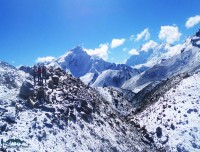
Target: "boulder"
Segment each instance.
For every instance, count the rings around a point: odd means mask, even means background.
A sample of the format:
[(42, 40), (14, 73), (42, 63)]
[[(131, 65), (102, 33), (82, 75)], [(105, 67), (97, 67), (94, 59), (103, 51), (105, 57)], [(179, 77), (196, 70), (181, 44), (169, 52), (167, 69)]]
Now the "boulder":
[(142, 136), (141, 141), (145, 143), (146, 144), (151, 146), (154, 142), (153, 138), (148, 135), (150, 134), (144, 134), (146, 135)]
[(24, 98), (26, 99), (30, 96), (34, 94), (34, 90), (33, 86), (31, 82), (26, 80), (26, 81), (23, 82), (21, 87), (20, 90), (19, 95)]
[(3, 123), (5, 124), (0, 124), (0, 131), (3, 132), (5, 131), (7, 127), (7, 123)]
[(16, 115), (15, 108), (9, 108), (7, 112), (4, 114), (2, 119), (8, 123), (9, 124), (17, 122), (16, 121)]
[(161, 138), (162, 136), (162, 128), (158, 127), (156, 129), (156, 134), (158, 138)]
[(41, 105), (40, 107), (43, 111), (50, 112), (55, 112), (56, 111), (55, 108), (47, 105)]
[(81, 112), (81, 118), (88, 123), (89, 123), (93, 120), (92, 119), (91, 115), (87, 115), (87, 114)]
[(59, 77), (55, 75), (52, 77), (53, 83), (54, 85), (58, 85), (59, 81)]
[(54, 88), (54, 84), (53, 80), (49, 80), (48, 83), (48, 88), (53, 89)]
[(44, 125), (48, 128), (52, 128), (53, 126), (51, 123), (45, 122), (44, 121)]
[(81, 107), (81, 112), (82, 110), (85, 114), (90, 115), (91, 115), (93, 111), (94, 110), (86, 106), (83, 107)]
[(71, 120), (75, 123), (76, 121), (76, 116), (72, 113), (71, 112), (69, 116)]
[(34, 96), (34, 89), (32, 88), (30, 88), (29, 92), (29, 96)]
[(89, 123), (88, 115), (83, 113), (81, 114), (81, 118), (85, 121)]
[(43, 99), (45, 98), (45, 91), (43, 87), (40, 87), (37, 91), (37, 99), (40, 99), (38, 100)]

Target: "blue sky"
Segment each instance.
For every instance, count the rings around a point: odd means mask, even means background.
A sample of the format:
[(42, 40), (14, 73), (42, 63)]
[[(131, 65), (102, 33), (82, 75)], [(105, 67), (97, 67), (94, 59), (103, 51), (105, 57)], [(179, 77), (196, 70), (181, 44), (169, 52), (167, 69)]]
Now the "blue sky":
[[(192, 35), (200, 28), (199, 24), (200, 20), (198, 15), (200, 15), (200, 0), (113, 0), (0, 0), (0, 60), (2, 60), (17, 66), (22, 64), (25, 65), (33, 65), (38, 57), (43, 57), (50, 56), (57, 57), (62, 55), (69, 50), (78, 45), (79, 45), (86, 49), (89, 53), (98, 55), (111, 62), (122, 63), (130, 56), (130, 50), (137, 49), (142, 45), (152, 40), (155, 42), (160, 43), (166, 41), (172, 44), (181, 43), (187, 36)], [(185, 23), (192, 17), (188, 25)], [(172, 32), (173, 34), (168, 35), (166, 34)]]

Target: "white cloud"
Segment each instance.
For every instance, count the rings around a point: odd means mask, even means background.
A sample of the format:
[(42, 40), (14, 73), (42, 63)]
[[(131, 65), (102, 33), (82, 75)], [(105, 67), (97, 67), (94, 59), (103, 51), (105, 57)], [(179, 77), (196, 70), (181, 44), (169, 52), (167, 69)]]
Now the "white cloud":
[(49, 56), (45, 57), (38, 57), (36, 60), (37, 63), (48, 63), (53, 61), (54, 59), (55, 61), (55, 57)]
[(139, 52), (135, 49), (131, 49), (129, 52), (130, 55), (139, 55)]
[(142, 46), (141, 50), (147, 52), (148, 52), (149, 49), (154, 49), (158, 44), (152, 40), (151, 40), (143, 45)]
[(187, 21), (185, 25), (187, 28), (190, 28), (198, 24), (199, 22), (200, 24), (200, 15), (197, 15), (193, 17), (190, 17)]
[(161, 26), (161, 29), (159, 34), (159, 38), (160, 40), (164, 40), (168, 43), (171, 44), (179, 40), (181, 35), (182, 35), (179, 31), (177, 26)]
[(124, 44), (125, 40), (126, 39), (113, 39), (111, 43), (111, 48), (115, 48), (120, 46)]
[(149, 29), (147, 28), (145, 29), (141, 32), (142, 33), (137, 34), (137, 36), (135, 40), (136, 41), (138, 41), (142, 39), (148, 40), (150, 37)]
[(101, 58), (105, 60), (109, 59), (108, 58), (108, 56), (109, 44), (107, 43), (105, 44), (100, 44), (99, 48), (91, 49), (84, 49), (88, 54), (92, 56), (96, 56)]

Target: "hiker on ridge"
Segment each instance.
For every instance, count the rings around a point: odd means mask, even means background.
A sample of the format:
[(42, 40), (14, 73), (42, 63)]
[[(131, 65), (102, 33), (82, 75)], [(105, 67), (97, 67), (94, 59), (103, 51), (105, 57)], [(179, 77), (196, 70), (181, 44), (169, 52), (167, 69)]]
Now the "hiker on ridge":
[(43, 79), (45, 79), (45, 84), (46, 82), (46, 78), (47, 70), (45, 66), (43, 64), (42, 71), (42, 82), (43, 84)]
[(38, 72), (37, 70), (38, 74), (38, 82), (42, 80), (41, 79), (42, 70), (39, 64), (38, 68)]
[(32, 70), (34, 71), (32, 71), (34, 82), (34, 86), (36, 84), (36, 80), (37, 72), (37, 68), (35, 64)]

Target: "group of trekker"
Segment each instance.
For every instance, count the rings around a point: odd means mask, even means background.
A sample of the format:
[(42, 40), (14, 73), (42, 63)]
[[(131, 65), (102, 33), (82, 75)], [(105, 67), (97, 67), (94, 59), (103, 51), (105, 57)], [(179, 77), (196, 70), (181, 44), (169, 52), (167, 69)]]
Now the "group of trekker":
[(32, 75), (34, 80), (34, 84), (36, 84), (36, 78), (38, 78), (38, 82), (37, 80), (38, 84), (40, 82), (42, 82), (43, 85), (43, 81), (44, 79), (46, 84), (47, 74), (47, 70), (45, 66), (43, 65), (44, 66), (39, 65), (37, 66), (35, 65), (31, 70), (31, 75)]

